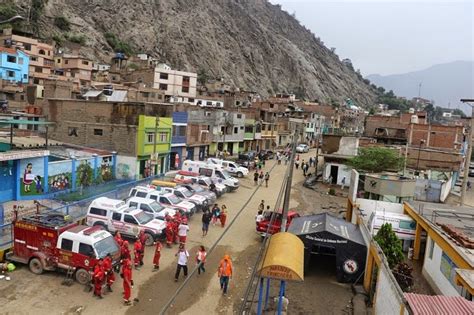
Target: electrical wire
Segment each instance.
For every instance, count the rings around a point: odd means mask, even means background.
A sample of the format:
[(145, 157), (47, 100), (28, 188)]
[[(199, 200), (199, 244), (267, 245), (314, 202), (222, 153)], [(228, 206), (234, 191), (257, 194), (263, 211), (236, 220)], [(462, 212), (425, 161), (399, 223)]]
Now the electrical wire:
[[(211, 254), (222, 239), (224, 237), (243, 211), (247, 206), (253, 198), (257, 191), (261, 188), (262, 184), (259, 184), (257, 187), (234, 217), (230, 222), (223, 232), (210, 248), (208, 251), (208, 256)], [(189, 274), (188, 276), (175, 292), (162, 309), (161, 309), (159, 314), (162, 315), (166, 314), (166, 312), (171, 306), (178, 295), (184, 289), (198, 269), (199, 265), (196, 265)], [(270, 170), (269, 173), (271, 173), (277, 164), (275, 163)]]

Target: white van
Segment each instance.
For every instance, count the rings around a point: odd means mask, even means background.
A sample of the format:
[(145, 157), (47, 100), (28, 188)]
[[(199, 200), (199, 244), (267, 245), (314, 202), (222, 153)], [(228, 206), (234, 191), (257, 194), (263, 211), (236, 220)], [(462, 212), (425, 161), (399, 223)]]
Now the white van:
[(171, 208), (164, 207), (155, 200), (138, 197), (133, 197), (127, 200), (127, 204), (130, 208), (134, 208), (142, 210), (152, 215), (157, 219), (164, 220), (167, 215), (174, 216), (177, 211)]
[(399, 239), (404, 240), (414, 240), (415, 238), (416, 222), (409, 216), (404, 214), (382, 211), (372, 212), (372, 213), (369, 219), (369, 226), (373, 235), (377, 234), (381, 226), (386, 223), (390, 223), (392, 225), (392, 229), (396, 234)]
[(88, 209), (86, 217), (86, 222), (88, 226), (101, 226), (111, 232), (119, 231), (123, 235), (135, 238), (142, 229), (147, 236), (146, 245), (151, 245), (156, 241), (165, 237), (164, 232), (167, 224), (162, 220), (156, 219), (151, 215), (141, 210), (133, 208), (129, 208), (123, 201), (103, 197), (99, 197), (91, 202)]
[(192, 172), (199, 173), (199, 175), (206, 176), (212, 178), (216, 178), (218, 182), (223, 184), (227, 186), (230, 190), (234, 190), (238, 189), (239, 185), (239, 180), (229, 175), (221, 166), (217, 165), (209, 164), (205, 162), (188, 160), (184, 160), (182, 167), (182, 170)]
[(247, 168), (243, 167), (232, 161), (223, 160), (215, 158), (208, 158), (207, 160), (208, 164), (210, 164), (222, 166), (222, 168), (226, 170), (229, 174), (235, 175), (239, 178), (243, 178), (241, 177), (246, 176), (249, 174), (249, 170)]

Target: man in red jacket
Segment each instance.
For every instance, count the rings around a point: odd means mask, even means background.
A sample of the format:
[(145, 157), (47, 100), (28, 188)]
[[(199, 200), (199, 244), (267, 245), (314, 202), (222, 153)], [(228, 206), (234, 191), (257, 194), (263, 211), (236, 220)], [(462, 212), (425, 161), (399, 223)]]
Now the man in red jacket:
[(126, 241), (123, 241), (121, 248), (121, 259), (127, 259), (125, 258), (131, 259), (131, 256), (129, 246), (129, 242), (125, 240)]
[(103, 260), (101, 259), (100, 258), (95, 267), (93, 275), (94, 285), (94, 295), (101, 299), (103, 298), (102, 295), (102, 286), (104, 281), (105, 275), (103, 267)]
[(130, 305), (131, 303), (130, 299), (131, 295), (131, 290), (133, 286), (132, 273), (131, 263), (130, 259), (125, 259), (122, 263), (122, 268), (123, 286), (124, 292), (123, 296), (125, 305)]
[(153, 260), (154, 270), (159, 270), (159, 261), (160, 261), (162, 245), (160, 241), (157, 241), (156, 243), (155, 252)]
[(103, 262), (103, 267), (105, 272), (107, 287), (110, 292), (112, 292), (112, 285), (115, 281), (115, 275), (113, 269), (112, 259), (110, 253), (108, 253)]
[(138, 267), (143, 265), (143, 255), (142, 257), (143, 246), (140, 240), (138, 239), (137, 239), (134, 244), (134, 263), (135, 269), (138, 269)]
[(167, 220), (165, 233), (166, 235), (166, 243), (167, 247), (171, 247), (172, 244), (174, 239), (174, 228), (173, 224), (171, 220), (169, 220), (168, 222)]

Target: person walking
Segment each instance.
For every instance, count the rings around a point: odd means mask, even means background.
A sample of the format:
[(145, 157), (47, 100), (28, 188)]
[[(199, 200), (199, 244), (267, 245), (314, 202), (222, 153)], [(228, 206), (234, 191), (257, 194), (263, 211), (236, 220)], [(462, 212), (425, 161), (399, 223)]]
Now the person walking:
[(109, 292), (112, 292), (112, 286), (115, 281), (115, 274), (114, 274), (112, 258), (110, 253), (109, 252), (105, 258), (104, 258), (103, 262), (103, 266), (105, 274), (106, 282)]
[(220, 285), (222, 291), (223, 289), (223, 294), (226, 295), (227, 293), (229, 282), (233, 275), (233, 272), (232, 263), (229, 255), (224, 255), (223, 259), (220, 262), (218, 270), (218, 276), (220, 280)]
[(258, 210), (256, 217), (255, 216), (256, 225), (264, 219), (263, 212), (262, 210)]
[(142, 250), (141, 255), (142, 253), (141, 261), (143, 265), (143, 261), (145, 253), (146, 242), (147, 236), (142, 228), (139, 233), (139, 239), (142, 245)]
[(201, 274), (201, 270), (204, 274), (205, 270), (205, 266), (204, 266), (206, 259), (207, 253), (204, 246), (201, 245), (196, 255), (196, 262), (198, 265), (198, 274)]
[(309, 167), (308, 163), (303, 163), (305, 164), (302, 164), (303, 173), (306, 178), (307, 174)]
[(346, 177), (344, 176), (341, 181), (341, 190), (344, 190), (346, 182)]
[(214, 204), (214, 207), (212, 209), (212, 222), (214, 226), (217, 221), (220, 215), (220, 209), (217, 204)]
[(139, 266), (142, 266), (143, 264), (143, 260), (142, 256), (143, 246), (140, 240), (141, 239), (137, 239), (134, 244), (134, 266), (138, 271)]
[(153, 259), (153, 264), (154, 266), (153, 271), (155, 271), (159, 270), (159, 264), (161, 256), (162, 245), (160, 241), (158, 241), (156, 242), (155, 253)]
[(284, 159), (285, 157), (285, 165), (287, 165), (289, 161), (289, 155), (287, 154), (286, 153)]
[(263, 183), (264, 177), (263, 171), (261, 171), (259, 175), (259, 185), (261, 185)]
[(189, 254), (187, 250), (185, 250), (184, 244), (180, 244), (179, 251), (174, 255), (178, 258), (177, 267), (175, 275), (175, 282), (177, 282), (178, 281), (181, 270), (182, 268), (184, 272), (184, 276), (187, 277), (188, 273), (187, 262), (188, 262)]
[(211, 221), (212, 217), (212, 214), (207, 210), (206, 209), (203, 213), (202, 218), (202, 227), (203, 237), (207, 235), (208, 233), (209, 225)]
[(264, 180), (265, 180), (266, 187), (268, 187), (268, 182), (270, 177), (269, 172), (266, 172), (264, 176)]
[(121, 275), (123, 279), (123, 291), (124, 289), (123, 296), (124, 304), (126, 305), (130, 305), (131, 303), (130, 299), (131, 295), (131, 289), (133, 288), (132, 271), (131, 263), (130, 259), (125, 259), (122, 263), (122, 273)]
[(171, 247), (174, 239), (174, 233), (172, 220), (171, 218), (167, 218), (165, 233), (166, 237), (166, 245), (167, 247)]
[(258, 207), (258, 210), (263, 212), (265, 209), (265, 202), (266, 201), (262, 200)]
[(256, 170), (254, 174), (254, 185), (257, 186), (258, 182), (258, 180), (259, 174), (257, 170)]
[(221, 210), (219, 218), (221, 223), (221, 227), (224, 227), (226, 222), (227, 216), (227, 208), (224, 204), (221, 206)]
[(131, 255), (129, 247), (129, 242), (126, 240), (124, 240), (121, 247), (121, 259), (131, 259)]
[(96, 296), (100, 299), (102, 299), (103, 298), (102, 293), (102, 288), (105, 277), (105, 274), (103, 266), (103, 260), (101, 257), (97, 263), (94, 269), (93, 277), (94, 281), (94, 296)]
[(187, 235), (187, 234), (190, 229), (188, 225), (187, 224), (187, 220), (185, 217), (180, 224), (178, 228), (178, 235), (180, 244), (184, 244), (183, 245), (186, 243)]
[(299, 167), (299, 161), (297, 160), (295, 160), (294, 164), (297, 171)]

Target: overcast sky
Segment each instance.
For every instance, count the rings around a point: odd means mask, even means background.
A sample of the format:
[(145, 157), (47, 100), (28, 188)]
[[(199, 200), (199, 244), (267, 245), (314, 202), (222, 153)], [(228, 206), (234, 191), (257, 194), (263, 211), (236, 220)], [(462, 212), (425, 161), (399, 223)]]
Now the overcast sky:
[(327, 47), (335, 47), (338, 56), (351, 59), (355, 68), (359, 68), (364, 76), (370, 74), (395, 74), (424, 69), (432, 65), (459, 60), (474, 60), (474, 0), (400, 0), (396, 1), (380, 0), (332, 0), (269, 0), (275, 4), (281, 4), (283, 9), (290, 13), (295, 13), (297, 19), (319, 37)]

